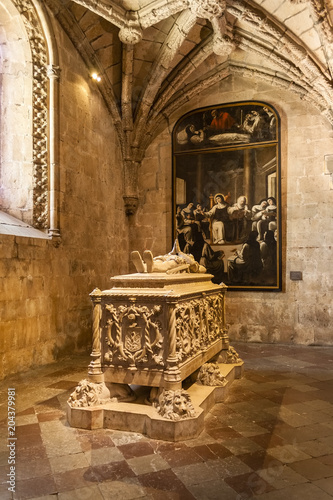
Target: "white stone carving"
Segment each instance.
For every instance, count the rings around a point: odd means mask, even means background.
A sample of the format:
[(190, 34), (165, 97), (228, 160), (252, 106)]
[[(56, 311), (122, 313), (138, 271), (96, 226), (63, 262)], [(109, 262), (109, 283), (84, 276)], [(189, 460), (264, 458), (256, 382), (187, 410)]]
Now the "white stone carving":
[(232, 364), (237, 363), (241, 363), (242, 361), (237, 352), (232, 346), (229, 346), (227, 350), (222, 351), (219, 356), (218, 361), (222, 363)]
[(185, 390), (181, 389), (179, 390), (166, 390), (161, 393), (156, 409), (161, 416), (170, 420), (176, 421), (188, 418), (195, 417), (196, 413), (191, 401), (189, 394)]
[(67, 401), (70, 407), (76, 408), (79, 407), (86, 407), (95, 406), (107, 403), (110, 399), (110, 393), (108, 389), (104, 383), (94, 383), (85, 379), (80, 381), (78, 385)]
[(154, 318), (159, 315), (161, 311), (161, 306), (156, 305), (152, 307), (142, 306), (137, 306), (133, 303), (128, 306), (121, 305), (117, 307), (111, 304), (106, 305), (106, 336), (105, 340), (108, 347), (104, 355), (104, 360), (108, 363), (131, 367), (143, 366), (163, 366), (163, 346), (161, 332), (161, 322)]
[(225, 0), (191, 0), (189, 3), (189, 7), (192, 13), (199, 17), (211, 20), (215, 17), (218, 17), (222, 16), (226, 7), (226, 3)]
[(196, 383), (203, 385), (210, 386), (226, 386), (227, 382), (226, 378), (222, 375), (217, 364), (215, 363), (205, 363), (199, 371)]
[(127, 44), (135, 44), (141, 41), (142, 37), (142, 31), (139, 26), (125, 26), (120, 29), (119, 34), (119, 38), (122, 43)]
[(37, 228), (43, 229), (48, 227), (49, 204), (48, 195), (47, 131), (48, 123), (47, 98), (48, 100), (47, 90), (48, 74), (46, 44), (42, 28), (33, 4), (32, 0), (13, 0), (14, 5), (20, 13), (28, 35), (31, 48), (33, 67), (33, 170), (34, 174), (33, 191), (33, 225)]

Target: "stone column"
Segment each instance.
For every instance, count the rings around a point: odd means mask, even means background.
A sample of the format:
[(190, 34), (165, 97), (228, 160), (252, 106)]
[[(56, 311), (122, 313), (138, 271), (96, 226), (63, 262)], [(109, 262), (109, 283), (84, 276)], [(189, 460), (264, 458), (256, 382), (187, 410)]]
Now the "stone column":
[(166, 368), (164, 371), (164, 389), (169, 390), (174, 390), (181, 389), (181, 376), (180, 371), (178, 365), (178, 361), (176, 349), (177, 334), (176, 325), (176, 304), (173, 302), (169, 302), (168, 313), (168, 327), (167, 334), (168, 356), (166, 362)]
[(101, 322), (102, 311), (101, 304), (101, 292), (97, 287), (90, 295), (93, 305), (93, 330), (91, 360), (88, 370), (89, 379), (94, 382), (103, 382), (104, 378), (102, 369), (101, 358), (102, 355), (101, 350), (101, 337), (102, 333)]
[(59, 202), (60, 190), (59, 145), (59, 84), (60, 70), (58, 66), (51, 65), (53, 66), (48, 66), (47, 73), (49, 80), (49, 159), (50, 163), (49, 168), (49, 213), (50, 211), (49, 234), (53, 237), (60, 237), (59, 222)]

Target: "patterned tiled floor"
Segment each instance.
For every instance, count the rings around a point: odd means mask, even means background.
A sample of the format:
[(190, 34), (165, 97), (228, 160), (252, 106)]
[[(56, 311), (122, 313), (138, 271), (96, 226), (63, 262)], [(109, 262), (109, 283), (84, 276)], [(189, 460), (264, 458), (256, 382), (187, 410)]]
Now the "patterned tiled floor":
[[(206, 419), (204, 432), (196, 439), (176, 444), (148, 439), (141, 435), (109, 430), (87, 431), (70, 428), (65, 419), (65, 402), (78, 381), (87, 375), (88, 356), (42, 368), (8, 379), (0, 385), (1, 408), (0, 451), (0, 500), (14, 499), (107, 500), (155, 499), (162, 500), (245, 500), (251, 498), (262, 500), (327, 500), (333, 498), (333, 347), (303, 347), (233, 343), (246, 364), (243, 378), (233, 383), (226, 401), (213, 407)], [(16, 420), (15, 440), (8, 440), (7, 403), (8, 387), (15, 388)], [(15, 458), (15, 494), (8, 491), (10, 477), (8, 461), (9, 457)]]

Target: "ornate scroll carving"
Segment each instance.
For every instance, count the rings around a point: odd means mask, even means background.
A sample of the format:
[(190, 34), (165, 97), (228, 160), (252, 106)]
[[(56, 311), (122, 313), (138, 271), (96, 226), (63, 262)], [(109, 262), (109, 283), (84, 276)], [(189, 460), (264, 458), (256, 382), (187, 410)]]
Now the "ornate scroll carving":
[(159, 400), (156, 408), (159, 414), (163, 417), (175, 421), (191, 417), (195, 417), (196, 413), (191, 401), (188, 393), (182, 389), (177, 390), (167, 390), (163, 391), (159, 397)]
[(33, 4), (32, 0), (13, 0), (14, 5), (20, 13), (28, 35), (32, 54), (33, 72), (33, 163), (34, 167), (33, 198), (33, 225), (38, 228), (43, 229), (48, 227), (48, 215), (49, 211), (48, 190), (47, 138), (48, 118), (47, 107), (47, 87), (48, 81), (47, 70), (47, 54), (46, 45), (41, 25)]
[(80, 381), (78, 385), (74, 391), (70, 396), (67, 402), (72, 407), (85, 407), (96, 406), (100, 404), (106, 404), (110, 399), (110, 393), (108, 389), (104, 383), (94, 383), (85, 379)]
[(130, 306), (120, 305), (116, 307), (112, 304), (106, 305), (106, 335), (105, 340), (107, 347), (104, 357), (104, 361), (111, 364), (115, 363), (132, 368), (148, 366), (164, 367), (164, 355), (160, 321), (154, 318), (161, 312), (161, 306), (157, 305), (151, 307), (145, 306), (136, 306), (133, 302)]
[(213, 295), (200, 299), (196, 299), (176, 305), (176, 341), (177, 343), (176, 356), (179, 361), (183, 361), (192, 356), (200, 350), (205, 350), (207, 346), (219, 338), (224, 334), (223, 315), (223, 298), (219, 295)]

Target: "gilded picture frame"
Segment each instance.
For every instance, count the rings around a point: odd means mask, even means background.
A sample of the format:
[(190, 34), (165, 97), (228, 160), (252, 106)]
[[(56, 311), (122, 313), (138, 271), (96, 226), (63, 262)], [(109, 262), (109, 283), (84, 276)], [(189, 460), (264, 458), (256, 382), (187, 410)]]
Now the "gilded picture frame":
[(280, 118), (273, 105), (260, 101), (243, 101), (196, 109), (181, 117), (173, 128), (173, 236), (178, 239), (181, 250), (190, 254), (214, 276), (213, 282), (226, 284), (230, 290), (243, 291), (282, 291), (281, 254), (281, 181), (280, 150)]

